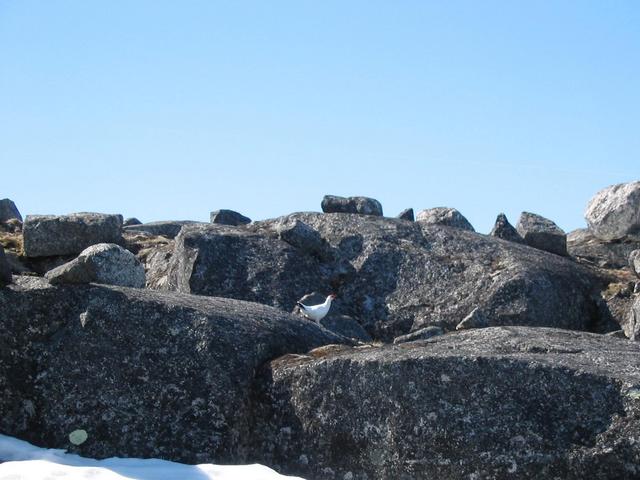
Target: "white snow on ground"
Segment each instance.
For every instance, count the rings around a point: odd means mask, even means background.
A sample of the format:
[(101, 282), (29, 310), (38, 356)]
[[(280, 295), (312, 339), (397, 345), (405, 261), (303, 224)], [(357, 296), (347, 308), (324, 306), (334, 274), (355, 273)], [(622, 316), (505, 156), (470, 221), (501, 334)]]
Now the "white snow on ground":
[(0, 434), (0, 461), (5, 462), (0, 465), (0, 480), (68, 480), (72, 479), (111, 480), (281, 480), (304, 480), (297, 477), (283, 476), (263, 465), (223, 466), (208, 464), (190, 465), (155, 459), (114, 458), (95, 460), (68, 453), (64, 450), (38, 448), (30, 443)]

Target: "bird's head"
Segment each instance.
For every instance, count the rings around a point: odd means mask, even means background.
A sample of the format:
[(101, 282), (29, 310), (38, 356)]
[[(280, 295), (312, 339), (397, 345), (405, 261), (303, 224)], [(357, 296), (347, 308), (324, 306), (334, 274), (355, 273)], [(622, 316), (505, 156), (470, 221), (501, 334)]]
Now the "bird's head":
[(333, 300), (338, 297), (337, 296), (335, 293), (330, 293), (328, 297), (332, 300)]

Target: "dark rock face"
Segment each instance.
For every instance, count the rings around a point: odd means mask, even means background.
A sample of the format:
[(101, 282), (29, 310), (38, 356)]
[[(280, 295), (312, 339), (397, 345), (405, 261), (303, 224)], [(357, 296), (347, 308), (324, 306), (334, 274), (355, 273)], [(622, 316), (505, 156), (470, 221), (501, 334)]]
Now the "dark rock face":
[(76, 255), (89, 246), (99, 243), (122, 243), (122, 216), (96, 213), (77, 213), (63, 216), (41, 215), (27, 215), (23, 228), (24, 252), (27, 257), (40, 257), (66, 255)]
[(0, 222), (6, 222), (12, 219), (16, 219), (22, 222), (22, 217), (14, 202), (7, 198), (0, 200)]
[[(89, 457), (156, 457), (185, 462), (244, 463), (251, 434), (251, 408), (249, 396), (256, 369), (265, 362), (288, 352), (301, 353), (324, 344), (341, 342), (340, 338), (316, 325), (267, 306), (232, 300), (105, 286), (50, 286), (44, 279), (18, 276), (19, 282), (0, 291), (0, 431), (47, 447), (66, 448)], [(68, 434), (77, 429), (87, 430), (89, 438), (77, 448), (69, 443)]]
[(585, 212), (585, 218), (592, 233), (597, 237), (606, 241), (621, 239), (629, 235), (640, 235), (640, 181), (627, 183), (614, 185), (606, 188), (597, 193), (590, 201)]
[(251, 223), (251, 219), (235, 211), (226, 209), (221, 209), (210, 213), (210, 222), (215, 224), (219, 224), (235, 226), (243, 225)]
[(640, 249), (631, 252), (629, 256), (629, 265), (631, 269), (636, 276), (640, 277)]
[(189, 225), (206, 224), (202, 222), (188, 221), (159, 221), (157, 222), (150, 222), (145, 224), (131, 225), (124, 228), (124, 231), (129, 233), (142, 232), (152, 235), (160, 235), (172, 239), (176, 237), (184, 225)]
[(409, 208), (404, 210), (395, 218), (397, 218), (410, 221), (415, 221), (414, 212), (413, 208)]
[(420, 211), (417, 216), (417, 221), (418, 221), (424, 224), (437, 225), (442, 225), (461, 229), (471, 231), (475, 231), (473, 227), (463, 215), (459, 211), (454, 208), (442, 207), (437, 207)]
[(628, 266), (628, 259), (631, 252), (636, 249), (640, 249), (640, 238), (626, 237), (622, 239), (613, 241), (605, 241), (596, 237), (586, 229), (579, 229), (571, 232), (567, 235), (567, 249), (570, 255), (594, 265), (604, 268), (622, 268)]
[[(552, 326), (571, 329), (605, 331), (619, 329), (597, 324), (599, 312), (593, 293), (600, 291), (602, 280), (595, 273), (569, 260), (521, 245), (460, 229), (380, 217), (340, 214), (298, 213), (279, 219), (255, 223), (242, 229), (222, 226), (188, 226), (178, 235), (164, 288), (203, 295), (221, 296), (260, 302), (290, 311), (301, 296), (314, 291), (338, 293), (338, 297), (332, 306), (332, 313), (347, 315), (355, 319), (375, 338), (387, 341), (421, 327), (436, 324), (450, 331), (476, 307), (481, 307), (491, 326), (508, 325)], [(295, 247), (278, 237), (277, 224), (298, 220), (316, 231), (328, 245), (332, 255), (322, 258)], [(147, 272), (159, 284), (163, 284), (153, 272)]]
[(524, 243), (523, 239), (517, 231), (509, 222), (505, 214), (501, 212), (497, 217), (495, 224), (489, 235), (500, 238), (506, 240), (518, 243)]
[(444, 333), (443, 329), (439, 327), (435, 326), (429, 326), (412, 332), (406, 335), (403, 335), (395, 338), (393, 342), (395, 344), (410, 342), (420, 340), (425, 340), (431, 338), (435, 336), (443, 335)]
[(102, 284), (141, 288), (145, 287), (145, 273), (144, 268), (138, 259), (130, 252), (115, 244), (103, 244), (92, 245), (86, 249), (75, 259), (48, 272), (45, 276), (51, 284), (61, 284), (65, 283), (82, 284), (93, 282)]
[(566, 243), (566, 234), (554, 222), (539, 215), (527, 212), (522, 212), (517, 227), (517, 231), (524, 240), (526, 244), (532, 247), (559, 255), (564, 256), (568, 255)]
[(382, 216), (383, 214), (382, 206), (378, 200), (372, 198), (359, 196), (353, 197), (344, 197), (329, 195), (325, 195), (321, 203), (321, 208), (324, 213), (347, 213), (367, 215)]
[(640, 451), (635, 440), (640, 436), (640, 347), (634, 343), (599, 335), (541, 328), (507, 327), (473, 330), (395, 346), (335, 350), (324, 355), (286, 356), (271, 363), (261, 376), (262, 383), (255, 400), (257, 417), (253, 434), (255, 460), (272, 466), (285, 473), (301, 475), (310, 480), (349, 478), (355, 480), (495, 478), (634, 479), (640, 475)]
[(8, 260), (5, 255), (4, 248), (0, 245), (0, 287), (11, 283), (12, 279), (12, 270)]
[(142, 223), (141, 221), (134, 217), (130, 217), (130, 218), (125, 219), (123, 223), (123, 226), (128, 226), (141, 225)]

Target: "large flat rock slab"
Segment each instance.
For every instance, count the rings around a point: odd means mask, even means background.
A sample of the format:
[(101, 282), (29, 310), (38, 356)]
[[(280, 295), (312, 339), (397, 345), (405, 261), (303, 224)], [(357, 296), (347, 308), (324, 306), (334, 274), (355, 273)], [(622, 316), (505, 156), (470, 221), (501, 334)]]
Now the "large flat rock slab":
[[(86, 456), (101, 458), (113, 456), (169, 459), (189, 463), (243, 463), (247, 453), (247, 443), (251, 433), (250, 394), (256, 370), (265, 362), (289, 352), (303, 353), (314, 347), (344, 340), (315, 324), (264, 305), (234, 300), (92, 284), (87, 286), (52, 286), (40, 278), (16, 277), (18, 283), (0, 289), (0, 431), (50, 448), (67, 448)], [(78, 447), (69, 442), (69, 433), (81, 429), (88, 433), (88, 439)]]
[(640, 348), (636, 343), (599, 335), (545, 328), (499, 327), (451, 334), (396, 346), (319, 349), (307, 355), (289, 355), (273, 361), (262, 373), (262, 386), (257, 392), (253, 460), (266, 463), (285, 473), (300, 475), (309, 480), (331, 479), (378, 480), (431, 478), (446, 479), (562, 478), (631, 479), (640, 476)]
[[(428, 225), (396, 219), (340, 213), (326, 214), (299, 213), (243, 227), (212, 226), (185, 226), (177, 237), (166, 280), (161, 282), (152, 268), (147, 275), (165, 288), (193, 294), (219, 296), (255, 301), (291, 311), (300, 297), (311, 292), (337, 293), (338, 297), (332, 305), (332, 313), (347, 315), (357, 320), (374, 338), (389, 341), (398, 336), (432, 325), (452, 331), (474, 308), (480, 308), (491, 325), (521, 325), (559, 327), (568, 329), (606, 331), (611, 325), (599, 323), (599, 313), (596, 298), (603, 280), (593, 272), (571, 260), (523, 245), (461, 229), (438, 225)], [(280, 235), (282, 224), (305, 224), (305, 231), (317, 233), (317, 249)]]
[(67, 215), (27, 215), (23, 226), (24, 252), (27, 257), (40, 257), (70, 255), (77, 255), (89, 246), (101, 243), (122, 243), (122, 227), (123, 219), (121, 215), (117, 215), (97, 213), (76, 213)]

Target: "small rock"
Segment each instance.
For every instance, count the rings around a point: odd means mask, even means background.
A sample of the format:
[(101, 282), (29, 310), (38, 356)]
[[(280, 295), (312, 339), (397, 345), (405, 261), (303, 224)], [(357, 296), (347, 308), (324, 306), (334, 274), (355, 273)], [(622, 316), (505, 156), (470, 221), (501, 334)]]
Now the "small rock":
[(640, 250), (635, 250), (630, 253), (629, 258), (629, 265), (631, 269), (636, 275), (636, 276), (640, 277)]
[(22, 222), (22, 217), (14, 202), (7, 198), (0, 200), (0, 222), (5, 222), (12, 219), (16, 219)]
[(590, 231), (600, 239), (609, 241), (623, 238), (628, 235), (637, 235), (640, 231), (640, 185), (640, 181), (614, 185), (598, 192), (590, 201), (585, 212), (585, 217)]
[(144, 268), (137, 258), (130, 252), (115, 244), (103, 244), (92, 245), (82, 252), (77, 258), (46, 273), (45, 277), (53, 284), (71, 283), (72, 284), (97, 283), (138, 288), (144, 288), (146, 279)]
[(6, 257), (4, 252), (4, 248), (0, 245), (0, 287), (11, 283), (12, 279), (12, 271), (9, 263)]
[(320, 254), (326, 253), (328, 246), (318, 232), (305, 223), (299, 220), (286, 217), (282, 217), (284, 218), (277, 224), (275, 228), (280, 239), (286, 242), (294, 247), (306, 252)]
[(505, 214), (501, 212), (497, 217), (495, 224), (489, 235), (500, 238), (506, 240), (518, 243), (524, 243), (523, 239), (517, 231), (509, 222)]
[(59, 216), (49, 215), (27, 215), (23, 228), (24, 252), (27, 257), (41, 257), (61, 255), (74, 255), (78, 254), (88, 247), (100, 243), (122, 243), (122, 216), (97, 213), (76, 213), (68, 215)]
[(397, 218), (410, 221), (414, 221), (415, 219), (414, 212), (413, 208), (409, 208), (404, 210), (399, 214), (398, 214)]
[(411, 333), (397, 337), (394, 339), (393, 343), (396, 344), (404, 343), (419, 340), (424, 340), (436, 336), (443, 335), (444, 333), (443, 329), (439, 327), (435, 326), (430, 326), (415, 331)]
[(443, 225), (471, 231), (475, 231), (473, 227), (463, 215), (456, 208), (442, 207), (437, 207), (420, 211), (417, 215), (417, 221), (427, 224)]
[(131, 217), (124, 220), (123, 226), (141, 225), (142, 223), (141, 221), (134, 217)]
[(476, 328), (484, 328), (489, 326), (488, 320), (484, 313), (478, 308), (476, 308), (468, 315), (456, 326), (456, 330), (460, 330)]
[(325, 195), (321, 203), (321, 208), (324, 213), (347, 213), (378, 216), (382, 216), (383, 214), (382, 206), (378, 200), (372, 198), (359, 196), (353, 197), (344, 197), (329, 195)]
[(187, 225), (204, 224), (204, 222), (188, 221), (160, 221), (156, 222), (151, 222), (143, 224), (126, 226), (124, 229), (125, 232), (143, 232), (151, 235), (162, 236), (171, 239), (175, 238), (179, 233), (181, 231), (182, 227)]
[(215, 211), (211, 212), (210, 217), (210, 223), (229, 225), (234, 226), (238, 226), (247, 224), (251, 223), (251, 219), (235, 211), (226, 209), (222, 209)]
[(330, 313), (319, 322), (322, 326), (331, 331), (345, 337), (355, 339), (364, 342), (371, 342), (372, 338), (364, 328), (353, 318), (347, 315), (338, 315)]
[(557, 226), (554, 222), (539, 215), (527, 212), (522, 212), (517, 227), (517, 231), (524, 240), (526, 244), (532, 247), (559, 255), (564, 256), (568, 256), (567, 247), (567, 240), (565, 232)]

